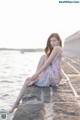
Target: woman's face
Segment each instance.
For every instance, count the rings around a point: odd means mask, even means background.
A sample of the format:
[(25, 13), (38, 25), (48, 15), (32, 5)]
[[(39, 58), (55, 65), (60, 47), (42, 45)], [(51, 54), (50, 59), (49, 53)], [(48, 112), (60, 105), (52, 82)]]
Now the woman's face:
[(59, 45), (59, 41), (54, 37), (53, 36), (50, 40), (50, 43), (52, 47), (57, 46)]

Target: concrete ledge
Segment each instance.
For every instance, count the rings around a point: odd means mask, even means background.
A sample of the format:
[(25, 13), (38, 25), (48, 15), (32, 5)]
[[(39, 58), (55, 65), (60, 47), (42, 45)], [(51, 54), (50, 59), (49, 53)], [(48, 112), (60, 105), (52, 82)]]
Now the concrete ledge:
[(19, 106), (18, 110), (17, 110), (13, 120), (41, 120), (42, 118), (41, 119), (42, 115), (41, 117), (41, 111), (43, 108), (43, 104), (23, 104)]
[(39, 87), (34, 85), (29, 87), (28, 87), (24, 96), (23, 95), (22, 103), (18, 108), (13, 119), (14, 120), (43, 120), (43, 115), (44, 117), (43, 113), (44, 115), (44, 110), (45, 106), (49, 105), (49, 107), (52, 102), (54, 98), (53, 97), (54, 92), (56, 92), (57, 88), (58, 87), (50, 87), (52, 86), (48, 87)]
[(50, 87), (52, 86), (48, 87), (42, 88), (36, 86), (32, 86), (28, 87), (28, 88), (22, 100), (22, 104), (20, 105), (15, 113), (13, 120), (50, 120), (48, 119), (53, 120), (54, 117), (54, 120), (67, 120), (68, 117), (69, 119), (70, 120), (79, 120), (80, 114), (80, 107), (77, 102), (75, 98), (75, 96), (73, 96), (73, 93), (68, 83), (64, 84), (66, 85), (61, 85), (58, 87)]

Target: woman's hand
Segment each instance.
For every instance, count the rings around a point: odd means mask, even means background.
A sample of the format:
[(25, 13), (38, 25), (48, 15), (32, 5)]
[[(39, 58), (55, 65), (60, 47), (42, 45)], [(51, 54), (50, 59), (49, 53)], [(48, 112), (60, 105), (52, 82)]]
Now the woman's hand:
[(31, 85), (37, 80), (38, 74), (35, 73), (30, 79), (28, 83), (29, 87)]
[(38, 75), (36, 72), (31, 78), (32, 81), (35, 81), (37, 79)]

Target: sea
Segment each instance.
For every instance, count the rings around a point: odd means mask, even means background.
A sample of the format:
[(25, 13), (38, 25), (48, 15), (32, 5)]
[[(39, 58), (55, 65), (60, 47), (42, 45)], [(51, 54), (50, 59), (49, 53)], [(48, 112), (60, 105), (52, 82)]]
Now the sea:
[(9, 110), (15, 101), (18, 95), (23, 84), (28, 77), (32, 76), (35, 72), (40, 58), (44, 53), (45, 52), (25, 52), (23, 53), (19, 51), (9, 50), (4, 50), (0, 51), (0, 109), (2, 109)]

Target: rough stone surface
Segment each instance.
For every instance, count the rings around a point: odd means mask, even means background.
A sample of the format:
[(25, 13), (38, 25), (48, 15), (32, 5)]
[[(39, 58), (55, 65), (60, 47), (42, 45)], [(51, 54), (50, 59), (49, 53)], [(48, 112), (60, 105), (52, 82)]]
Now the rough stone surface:
[(43, 104), (34, 104), (36, 105), (32, 104), (23, 104), (19, 106), (18, 110), (17, 110), (15, 115), (13, 119), (14, 120), (41, 120), (42, 115), (41, 117), (41, 111), (43, 107)]
[[(62, 72), (63, 81), (64, 82), (60, 83), (59, 87), (38, 87), (33, 85), (33, 86), (28, 87), (22, 99), (22, 104), (20, 105), (19, 106), (14, 115), (13, 120), (68, 120), (80, 120), (80, 74), (79, 67), (79, 63), (77, 59), (75, 59), (75, 61), (73, 61), (68, 58), (64, 57), (64, 59), (62, 61), (62, 68), (70, 80), (71, 83), (79, 97), (77, 98), (74, 93), (74, 92), (71, 87), (69, 81), (68, 83), (67, 79), (63, 73)], [(76, 66), (75, 69), (72, 67), (71, 66), (73, 62), (75, 62)], [(69, 62), (71, 65), (70, 65), (66, 62)], [(61, 83), (65, 82), (64, 83), (64, 84)], [(78, 70), (79, 72), (76, 71)]]
[[(69, 87), (68, 83), (66, 83), (63, 87), (63, 85), (58, 87), (58, 88), (51, 87), (47, 88), (49, 87), (41, 88), (39, 88), (35, 86), (32, 86), (27, 89), (22, 101), (22, 103), (18, 108), (13, 119), (14, 120), (43, 120), (48, 119), (52, 116), (52, 120), (58, 120), (59, 116), (61, 120), (64, 118), (66, 120), (67, 120), (68, 117), (71, 120), (72, 120), (76, 118), (80, 117), (80, 108), (76, 100), (71, 91), (72, 91)], [(53, 91), (51, 95), (50, 90), (50, 88)], [(66, 88), (67, 86), (68, 88), (68, 89)], [(47, 106), (49, 107), (44, 107)], [(49, 114), (50, 114), (52, 115), (48, 115)], [(67, 93), (66, 91), (67, 89)], [(52, 110), (52, 114), (51, 112)], [(45, 117), (46, 116), (48, 117)]]

